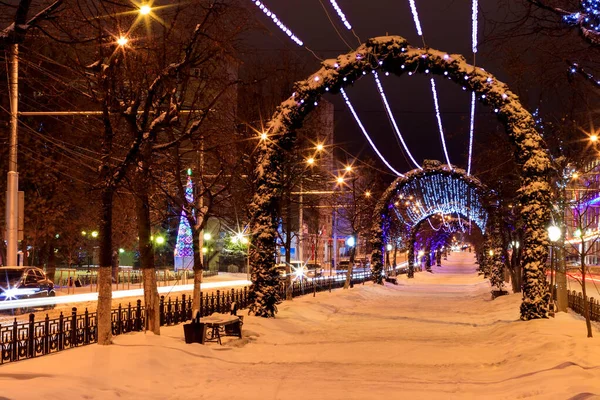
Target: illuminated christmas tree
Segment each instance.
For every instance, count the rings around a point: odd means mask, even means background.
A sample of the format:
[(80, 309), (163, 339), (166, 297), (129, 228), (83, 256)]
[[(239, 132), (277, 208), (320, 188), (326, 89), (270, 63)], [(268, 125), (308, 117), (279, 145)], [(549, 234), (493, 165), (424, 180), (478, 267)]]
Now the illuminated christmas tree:
[[(186, 269), (193, 269), (193, 242), (192, 231), (185, 210), (181, 210), (181, 214), (174, 254), (175, 262), (174, 261), (175, 270)], [(188, 204), (193, 204), (193, 185), (191, 177), (191, 170), (188, 170), (187, 182), (185, 192), (185, 197)]]

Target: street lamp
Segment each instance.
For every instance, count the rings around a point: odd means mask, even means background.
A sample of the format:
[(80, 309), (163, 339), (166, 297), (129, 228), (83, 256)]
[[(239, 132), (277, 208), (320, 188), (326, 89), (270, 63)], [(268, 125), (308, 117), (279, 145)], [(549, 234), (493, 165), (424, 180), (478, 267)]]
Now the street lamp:
[(93, 231), (92, 230), (91, 235), (93, 238), (97, 238), (98, 237), (98, 233), (97, 231)]
[[(550, 281), (551, 293), (550, 292), (551, 299), (551, 303), (554, 299), (555, 285), (555, 279), (554, 252), (554, 247), (556, 242), (560, 240), (562, 233), (560, 228), (554, 225), (548, 227), (548, 237), (551, 242), (550, 249)], [(558, 274), (556, 274), (556, 283), (558, 283)], [(575, 233), (579, 232), (579, 236), (581, 235), (581, 231), (577, 230)]]
[(118, 45), (122, 47), (126, 45), (128, 43), (128, 39), (126, 37), (122, 36), (120, 36), (116, 41)]
[(146, 15), (150, 14), (151, 10), (152, 10), (150, 6), (146, 4), (144, 5), (142, 5), (139, 9), (139, 13), (142, 15)]

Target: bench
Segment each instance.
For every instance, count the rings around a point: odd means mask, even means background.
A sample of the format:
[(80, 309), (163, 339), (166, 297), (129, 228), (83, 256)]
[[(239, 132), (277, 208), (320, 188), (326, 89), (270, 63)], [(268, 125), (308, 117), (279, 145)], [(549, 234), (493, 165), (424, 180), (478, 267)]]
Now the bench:
[(234, 336), (242, 339), (242, 320), (239, 316), (227, 314), (214, 313), (209, 316), (202, 319), (200, 323), (201, 335), (201, 344), (212, 341), (217, 342), (221, 345), (222, 344), (221, 339), (222, 336)]
[(385, 279), (386, 282), (391, 283), (395, 285), (398, 285), (397, 279), (398, 278), (394, 277), (387, 276)]
[(231, 310), (230, 314), (214, 313), (207, 317), (201, 319), (198, 309), (193, 314), (196, 316), (190, 324), (184, 324), (184, 332), (186, 343), (198, 343), (202, 344), (213, 341), (222, 344), (221, 337), (226, 336), (234, 336), (242, 339), (242, 332), (243, 316), (237, 316), (237, 305), (235, 302), (231, 304)]

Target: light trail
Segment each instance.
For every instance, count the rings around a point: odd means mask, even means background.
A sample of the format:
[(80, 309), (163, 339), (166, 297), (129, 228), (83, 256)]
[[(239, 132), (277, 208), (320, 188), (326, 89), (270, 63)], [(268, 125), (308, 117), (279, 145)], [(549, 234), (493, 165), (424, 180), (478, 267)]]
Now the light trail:
[[(16, 308), (24, 308), (49, 306), (82, 302), (94, 301), (98, 301), (98, 293), (89, 293), (50, 297), (30, 299), (10, 300), (0, 302), (0, 310), (8, 310)], [(225, 281), (205, 283), (201, 285), (201, 290), (224, 288), (222, 287), (243, 286), (249, 285), (253, 282), (246, 280), (234, 280), (232, 281)], [(165, 294), (189, 291), (193, 291), (193, 284), (188, 284), (184, 285), (175, 285), (158, 287), (158, 294)], [(122, 290), (112, 291), (112, 299), (132, 297), (142, 297), (145, 291), (141, 289)]]

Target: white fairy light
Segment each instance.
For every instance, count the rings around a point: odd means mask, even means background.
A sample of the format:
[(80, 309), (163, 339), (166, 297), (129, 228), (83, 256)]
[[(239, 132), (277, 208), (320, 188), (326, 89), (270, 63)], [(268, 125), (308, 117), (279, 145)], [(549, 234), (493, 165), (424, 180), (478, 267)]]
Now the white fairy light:
[(359, 127), (367, 139), (373, 149), (385, 165), (393, 172), (397, 175), (403, 177), (404, 175), (394, 169), (379, 151), (370, 137), (353, 107), (344, 89), (340, 89), (340, 93), (341, 93), (351, 113), (359, 126)]
[(411, 10), (415, 24), (417, 31), (417, 32), (419, 36), (423, 36), (423, 35), (419, 18), (415, 2), (414, 0), (409, 0)]
[(417, 168), (422, 169), (422, 168), (416, 161), (409, 150), (397, 125), (393, 114), (389, 105), (388, 101), (377, 73), (374, 70), (374, 77), (381, 97), (387, 112), (389, 118), (392, 124), (394, 129), (400, 140), (406, 152), (411, 160)]
[(441, 117), (439, 108), (437, 92), (434, 79), (432, 77), (430, 80), (432, 91), (437, 121), (444, 152), (447, 163), (450, 168), (452, 168), (449, 158), (446, 145), (444, 134)]
[(468, 161), (467, 174), (469, 177), (471, 169), (472, 153), (473, 144), (474, 130), (475, 105), (475, 100), (476, 100), (475, 96), (475, 92), (472, 92), (471, 104), (470, 127), (469, 144)]
[(472, 0), (472, 51), (474, 54), (477, 53), (478, 40), (477, 36), (478, 26), (478, 0)]
[(330, 2), (340, 18), (342, 22), (348, 30), (351, 30), (352, 28), (351, 24), (350, 24), (345, 15), (340, 8), (337, 3), (336, 0), (330, 0)]
[(266, 16), (272, 19), (273, 22), (293, 41), (299, 46), (303, 46), (304, 43), (296, 36), (292, 33), (293, 32), (279, 20), (276, 15), (267, 8), (261, 1), (257, 0), (251, 0)]

